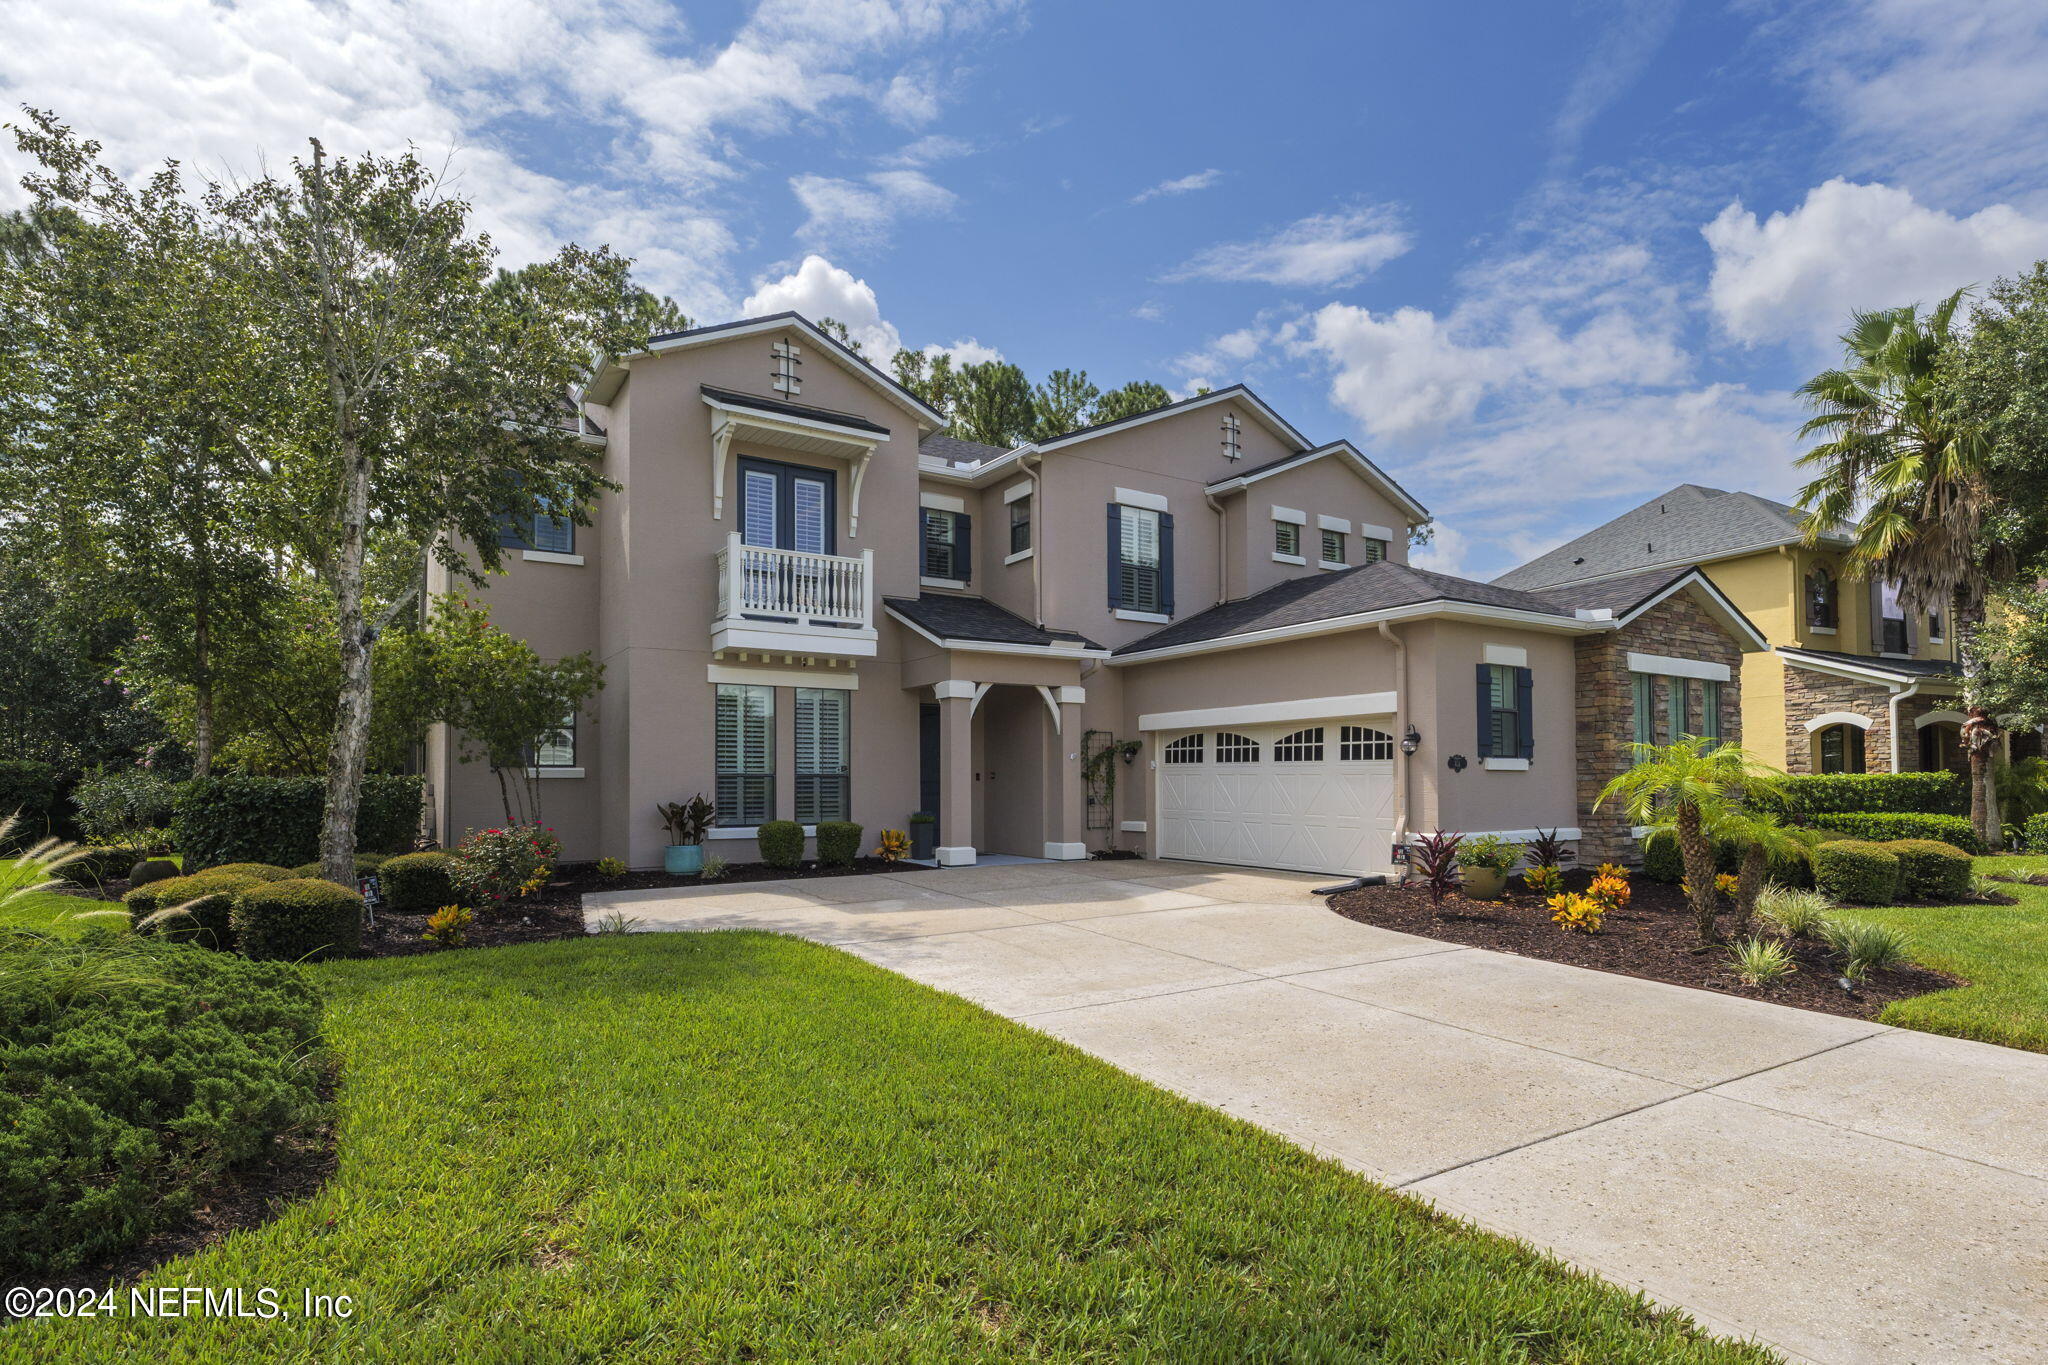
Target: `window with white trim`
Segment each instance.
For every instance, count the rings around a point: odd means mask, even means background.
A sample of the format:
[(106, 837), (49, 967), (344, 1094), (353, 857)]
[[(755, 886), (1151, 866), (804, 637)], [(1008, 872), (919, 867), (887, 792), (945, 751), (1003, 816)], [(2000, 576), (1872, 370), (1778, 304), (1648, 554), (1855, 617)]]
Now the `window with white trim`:
[(1326, 528), (1321, 530), (1321, 561), (1327, 564), (1342, 565), (1346, 563), (1345, 534), (1340, 531)]
[(779, 339), (773, 344), (771, 351), (774, 362), (772, 373), (772, 386), (778, 392), (790, 395), (800, 394), (802, 381), (797, 369), (802, 365), (801, 348)]
[(1346, 725), (1340, 728), (1340, 761), (1390, 761), (1394, 755), (1394, 742), (1391, 735), (1369, 727)]
[(715, 703), (716, 824), (732, 826), (754, 826), (774, 817), (774, 687), (719, 683)]
[(1009, 553), (1015, 555), (1032, 548), (1032, 496), (1026, 495), (1009, 502)]
[(1260, 747), (1258, 742), (1243, 734), (1232, 732), (1218, 732), (1216, 736), (1215, 761), (1220, 764), (1229, 763), (1257, 763), (1260, 758)]
[(1165, 747), (1161, 760), (1168, 765), (1198, 764), (1204, 761), (1205, 733), (1194, 733), (1173, 741)]
[(577, 766), (576, 755), (577, 722), (575, 713), (571, 710), (556, 727), (537, 736), (531, 752), (531, 766), (538, 768), (572, 768)]
[(1274, 762), (1320, 762), (1324, 755), (1324, 731), (1322, 727), (1310, 727), (1295, 732), (1275, 742), (1273, 752)]
[(969, 518), (965, 514), (937, 508), (922, 508), (921, 512), (922, 530), (922, 577), (962, 582), (970, 580), (969, 561), (967, 555)]
[(1480, 748), (1482, 757), (1531, 758), (1532, 745), (1527, 710), (1532, 684), (1531, 671), (1524, 667), (1482, 663), (1480, 700), (1481, 718)]
[(1162, 594), (1160, 512), (1152, 509), (1123, 506), (1120, 511), (1121, 552), (1118, 569), (1121, 604), (1129, 610), (1153, 613), (1162, 612)]
[(842, 689), (796, 688), (794, 697), (796, 766), (795, 820), (803, 824), (850, 819), (850, 693)]
[(1275, 532), (1274, 553), (1297, 557), (1301, 554), (1300, 527), (1293, 522), (1276, 520), (1274, 524)]
[(1383, 561), (1389, 557), (1389, 542), (1383, 539), (1363, 538), (1363, 562), (1368, 564)]

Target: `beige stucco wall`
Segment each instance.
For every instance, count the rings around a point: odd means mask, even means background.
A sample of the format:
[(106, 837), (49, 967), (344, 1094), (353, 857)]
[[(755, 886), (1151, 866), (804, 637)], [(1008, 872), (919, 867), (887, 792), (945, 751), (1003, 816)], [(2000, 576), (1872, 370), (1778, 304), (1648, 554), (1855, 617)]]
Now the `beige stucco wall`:
[[(1230, 577), (1229, 599), (1251, 595), (1288, 579), (1331, 572), (1319, 568), (1320, 536), (1317, 519), (1321, 515), (1338, 517), (1354, 524), (1345, 546), (1350, 565), (1365, 563), (1361, 525), (1373, 525), (1390, 530), (1387, 558), (1396, 563), (1408, 563), (1406, 515), (1359, 473), (1346, 456), (1325, 457), (1261, 480), (1226, 496), (1231, 528), (1226, 539), (1226, 560)], [(1275, 560), (1273, 508), (1277, 506), (1303, 512), (1308, 518), (1301, 537), (1305, 567)]]

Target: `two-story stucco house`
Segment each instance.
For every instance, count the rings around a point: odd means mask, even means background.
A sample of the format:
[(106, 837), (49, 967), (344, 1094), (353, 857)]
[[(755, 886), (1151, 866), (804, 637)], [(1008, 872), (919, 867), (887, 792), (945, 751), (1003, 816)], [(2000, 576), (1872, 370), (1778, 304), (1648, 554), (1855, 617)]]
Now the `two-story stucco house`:
[(1567, 591), (1662, 568), (1695, 564), (1770, 640), (1774, 648), (1747, 656), (1741, 676), (1745, 745), (1768, 763), (1800, 774), (1968, 769), (1960, 748), (1961, 680), (1953, 634), (1943, 612), (1908, 610), (1894, 585), (1850, 576), (1844, 564), (1850, 537), (1831, 533), (1811, 547), (1804, 540), (1804, 513), (1753, 494), (1683, 484), (1497, 579), (1496, 584), (1528, 590)]
[[(531, 527), (487, 593), (495, 621), (551, 657), (589, 649), (607, 666), (603, 692), (536, 756), (547, 816), (570, 856), (658, 865), (666, 839), (655, 806), (703, 791), (719, 806), (713, 851), (748, 861), (763, 820), (857, 820), (872, 836), (926, 810), (937, 816), (939, 862), (959, 866), (986, 852), (1071, 860), (1112, 844), (1159, 856), (1336, 872), (1387, 872), (1414, 832), (1566, 832), (1590, 856), (1626, 852), (1625, 820), (1589, 811), (1592, 794), (1629, 759), (1631, 675), (1686, 679), (1687, 730), (1736, 735), (1743, 659), (1766, 641), (1707, 577), (1685, 565), (1542, 593), (1474, 582), (1410, 567), (1409, 537), (1428, 512), (1349, 441), (1314, 443), (1242, 385), (1008, 451), (943, 435), (944, 417), (796, 314), (783, 314), (658, 337), (602, 369), (584, 395), (594, 453), (617, 488), (592, 509), (593, 525)], [(429, 751), (440, 828), (450, 837), (497, 820), (497, 783), (437, 735)]]

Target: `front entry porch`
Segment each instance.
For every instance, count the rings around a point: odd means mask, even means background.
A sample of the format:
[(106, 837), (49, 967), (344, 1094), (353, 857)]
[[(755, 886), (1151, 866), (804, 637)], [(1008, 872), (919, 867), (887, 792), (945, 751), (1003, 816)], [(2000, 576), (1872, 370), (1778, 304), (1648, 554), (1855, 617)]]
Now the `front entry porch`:
[(941, 866), (970, 866), (994, 856), (1006, 860), (1072, 861), (1086, 858), (1083, 782), (1079, 746), (1084, 688), (1074, 684), (999, 682), (954, 676), (929, 685), (930, 698), (920, 731), (922, 783), (937, 819), (936, 863)]

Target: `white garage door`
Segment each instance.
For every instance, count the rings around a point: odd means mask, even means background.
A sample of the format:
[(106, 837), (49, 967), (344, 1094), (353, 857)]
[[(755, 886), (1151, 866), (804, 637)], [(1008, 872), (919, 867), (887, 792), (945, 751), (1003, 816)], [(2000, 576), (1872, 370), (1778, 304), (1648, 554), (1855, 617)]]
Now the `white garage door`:
[(1166, 732), (1159, 734), (1159, 850), (1164, 857), (1331, 873), (1374, 874), (1388, 871), (1393, 833), (1393, 721), (1382, 716)]

